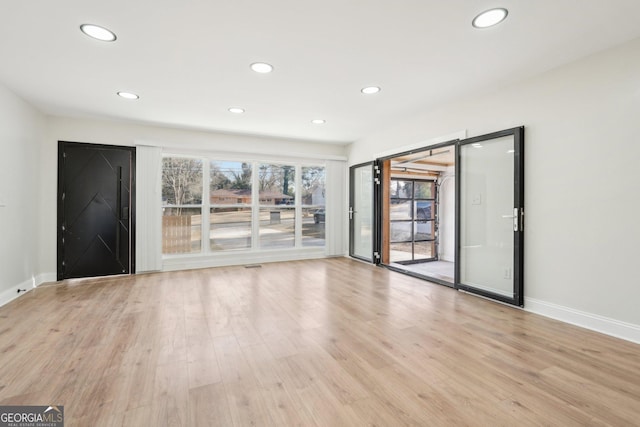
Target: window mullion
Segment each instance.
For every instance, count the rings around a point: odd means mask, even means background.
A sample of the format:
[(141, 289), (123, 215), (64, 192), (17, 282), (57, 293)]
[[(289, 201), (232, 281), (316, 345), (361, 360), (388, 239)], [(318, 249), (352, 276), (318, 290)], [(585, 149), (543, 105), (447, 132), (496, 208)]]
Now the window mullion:
[(210, 159), (204, 157), (203, 162), (203, 185), (202, 208), (202, 253), (210, 253)]
[(301, 173), (302, 169), (300, 163), (295, 166), (295, 183), (294, 181), (295, 194), (294, 205), (295, 209), (294, 234), (294, 243), (296, 248), (302, 247), (302, 211), (301, 206), (302, 202), (301, 198), (302, 186), (302, 178)]
[(259, 250), (259, 223), (260, 215), (259, 192), (259, 162), (252, 162), (252, 192), (251, 196), (252, 216), (252, 231), (251, 246), (252, 250)]

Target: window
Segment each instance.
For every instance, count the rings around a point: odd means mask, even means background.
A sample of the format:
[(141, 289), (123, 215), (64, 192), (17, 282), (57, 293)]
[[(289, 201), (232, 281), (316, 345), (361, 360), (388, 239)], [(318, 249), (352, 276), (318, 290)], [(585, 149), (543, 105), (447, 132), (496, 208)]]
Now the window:
[(162, 243), (162, 253), (167, 254), (192, 253), (201, 252), (202, 201), (203, 176), (201, 159), (167, 157), (163, 159), (162, 172), (162, 204), (163, 208), (162, 229), (163, 234)]
[(325, 246), (325, 221), (326, 217), (325, 204), (325, 167), (309, 167), (301, 167), (301, 194), (302, 216), (302, 246)]
[(252, 163), (240, 162), (211, 161), (209, 170), (210, 178), (209, 192), (210, 198), (210, 204), (209, 245), (212, 252), (236, 249), (251, 249), (252, 242)]
[(295, 205), (295, 165), (260, 164), (258, 168), (259, 194), (260, 213), (259, 218), (259, 246), (264, 249), (279, 248), (291, 248), (295, 246), (295, 225), (296, 213), (295, 208), (289, 207)]
[(295, 209), (293, 208), (278, 206), (280, 207), (260, 208), (259, 235), (261, 249), (292, 248), (295, 246)]
[(290, 165), (260, 164), (258, 169), (259, 189), (259, 199), (260, 205), (293, 205), (295, 201), (295, 167)]
[(219, 253), (231, 251), (249, 251), (279, 249), (292, 249), (298, 247), (325, 247), (325, 166), (303, 166), (295, 163), (285, 164), (219, 160), (173, 156), (163, 157), (162, 166), (163, 247), (164, 255), (206, 253)]

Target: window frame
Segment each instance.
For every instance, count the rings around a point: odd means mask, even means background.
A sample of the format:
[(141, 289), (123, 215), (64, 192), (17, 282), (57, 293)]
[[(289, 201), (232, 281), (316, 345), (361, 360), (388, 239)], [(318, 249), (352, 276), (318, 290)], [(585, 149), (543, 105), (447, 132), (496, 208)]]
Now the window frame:
[[(174, 253), (170, 253), (168, 254), (162, 253), (162, 257), (171, 257), (194, 256), (202, 255), (204, 252), (204, 244), (203, 237), (205, 234), (203, 228), (205, 226), (204, 215), (204, 206), (205, 198), (204, 187), (205, 179), (208, 169), (204, 158), (200, 156), (185, 154), (164, 154), (161, 156), (160, 177), (161, 212), (163, 217), (165, 208), (176, 209), (200, 209), (201, 222), (200, 243), (200, 251), (196, 252)], [(164, 158), (189, 159), (199, 160), (202, 165), (202, 170), (201, 183), (202, 187), (201, 192), (201, 202), (199, 205), (195, 204), (163, 204), (162, 197), (162, 172), (164, 168)], [(163, 241), (161, 245), (165, 245)]]
[[(221, 159), (216, 157), (206, 156), (208, 168), (208, 180), (207, 185), (203, 185), (203, 190), (207, 195), (206, 200), (208, 204), (208, 208), (209, 218), (208, 223), (206, 253), (213, 254), (248, 251), (254, 249), (255, 241), (253, 227), (255, 220), (254, 216), (255, 206), (253, 202), (253, 194), (255, 186), (254, 175), (255, 177), (255, 161), (251, 160), (226, 159)], [(245, 163), (251, 165), (251, 201), (249, 204), (245, 203), (235, 203), (225, 204), (211, 203), (211, 163), (214, 162)], [(249, 247), (243, 248), (228, 249), (217, 251), (211, 249), (211, 210), (218, 208), (249, 208), (251, 211), (251, 222), (250, 229), (251, 243)]]
[[(302, 214), (303, 208), (315, 207), (315, 205), (302, 205), (301, 191), (302, 185), (302, 167), (315, 167), (324, 169), (325, 191), (326, 193), (327, 165), (325, 160), (316, 160), (298, 159), (276, 160), (267, 156), (261, 157), (241, 158), (237, 155), (209, 154), (185, 154), (170, 150), (162, 153), (161, 159), (170, 158), (185, 158), (198, 159), (202, 161), (202, 202), (200, 206), (203, 219), (201, 226), (201, 252), (168, 254), (162, 253), (162, 259), (209, 257), (223, 256), (231, 253), (235, 254), (280, 251), (317, 250), (326, 248), (326, 218), (324, 244), (316, 246), (304, 246), (302, 235)], [(293, 205), (285, 205), (289, 209), (293, 209), (295, 217), (294, 226), (294, 245), (287, 248), (260, 248), (260, 210), (265, 208), (278, 207), (283, 207), (275, 204), (260, 204), (259, 195), (259, 168), (261, 164), (284, 166), (293, 166), (295, 175), (293, 186), (295, 193)], [(223, 205), (210, 203), (211, 162), (229, 162), (248, 163), (252, 165), (251, 190), (251, 204), (233, 204)], [(210, 248), (211, 219), (210, 221), (211, 209), (221, 207), (236, 207), (251, 208), (251, 247), (245, 248), (218, 250), (214, 251)], [(183, 207), (172, 205), (162, 205), (162, 208), (171, 207)], [(190, 205), (185, 207), (199, 207)], [(326, 214), (326, 201), (324, 209)]]

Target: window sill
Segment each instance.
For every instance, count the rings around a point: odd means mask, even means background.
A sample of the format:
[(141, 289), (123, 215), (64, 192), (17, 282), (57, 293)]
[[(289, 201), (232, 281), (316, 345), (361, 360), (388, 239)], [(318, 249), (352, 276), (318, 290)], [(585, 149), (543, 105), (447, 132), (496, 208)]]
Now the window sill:
[(170, 271), (215, 267), (263, 263), (289, 261), (308, 259), (326, 258), (325, 251), (325, 247), (304, 247), (300, 248), (242, 251), (231, 251), (220, 253), (198, 254), (189, 254), (163, 255), (162, 260), (162, 271)]

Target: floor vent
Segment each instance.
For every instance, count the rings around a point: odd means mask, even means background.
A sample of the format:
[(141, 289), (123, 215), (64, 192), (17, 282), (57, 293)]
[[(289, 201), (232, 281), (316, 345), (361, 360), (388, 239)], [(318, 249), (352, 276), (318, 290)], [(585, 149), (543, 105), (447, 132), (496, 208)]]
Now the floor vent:
[(259, 264), (249, 264), (251, 265), (246, 265), (243, 267), (248, 268), (260, 268), (263, 266)]

